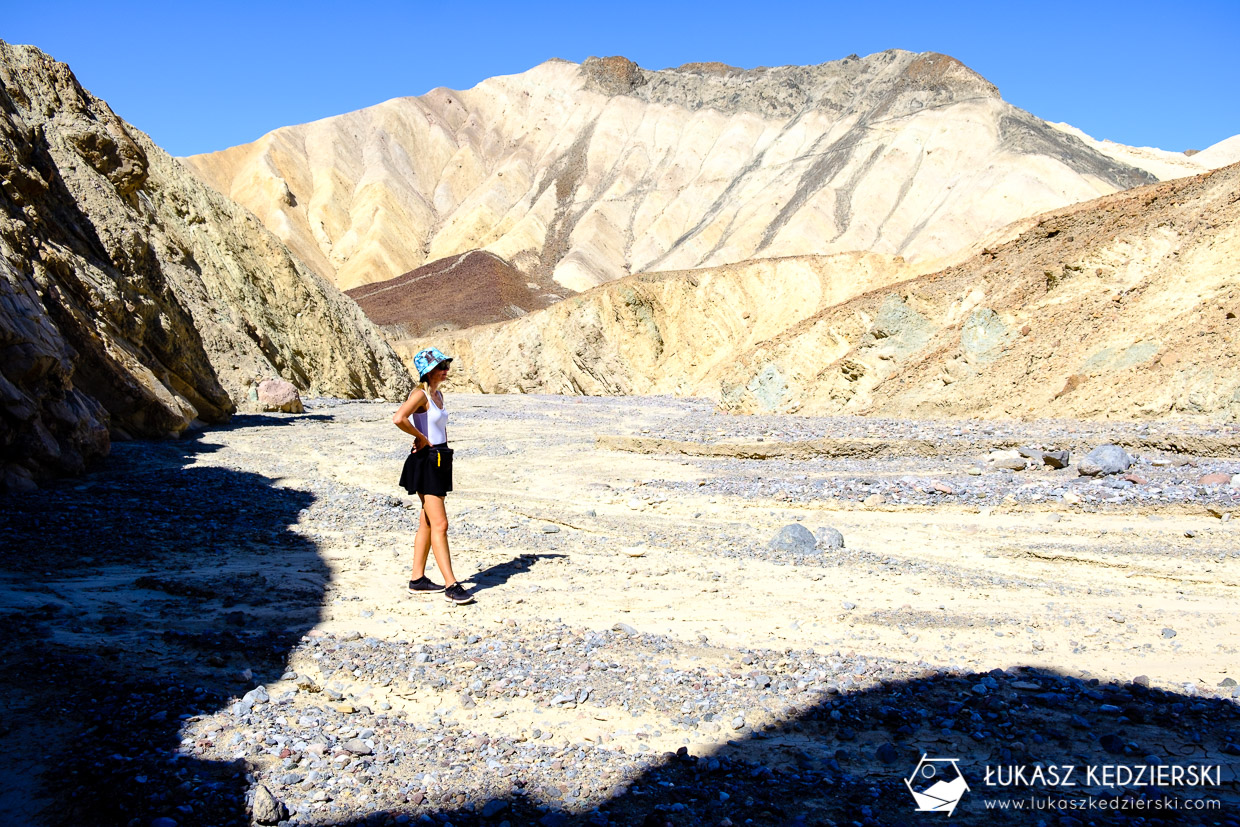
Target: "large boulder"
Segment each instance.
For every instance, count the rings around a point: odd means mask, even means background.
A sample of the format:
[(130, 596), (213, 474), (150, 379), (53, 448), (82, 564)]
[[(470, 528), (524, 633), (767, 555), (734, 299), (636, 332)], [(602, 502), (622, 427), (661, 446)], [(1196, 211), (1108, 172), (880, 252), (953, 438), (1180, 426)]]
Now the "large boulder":
[(1080, 475), (1097, 476), (1118, 474), (1128, 470), (1132, 464), (1132, 457), (1119, 445), (1107, 444), (1094, 449), (1077, 465)]
[(844, 548), (845, 542), (843, 534), (837, 528), (826, 526), (818, 528), (814, 533), (817, 548), (820, 550), (836, 550)]
[(287, 413), (304, 413), (304, 407), (297, 389), (292, 383), (279, 379), (265, 379), (257, 385), (257, 400), (262, 410)]
[(769, 544), (770, 550), (798, 554), (813, 554), (818, 552), (817, 541), (814, 535), (803, 525), (794, 523), (784, 526), (772, 540)]

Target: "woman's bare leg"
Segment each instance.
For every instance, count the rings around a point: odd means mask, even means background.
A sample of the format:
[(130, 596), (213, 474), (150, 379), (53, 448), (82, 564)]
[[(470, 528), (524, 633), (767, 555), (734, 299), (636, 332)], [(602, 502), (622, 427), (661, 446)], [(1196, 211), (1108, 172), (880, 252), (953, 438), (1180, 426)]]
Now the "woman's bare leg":
[(413, 560), (411, 572), (411, 580), (417, 580), (425, 575), (425, 569), (431, 546), (431, 538), (430, 529), (425, 517), (425, 496), (418, 494), (423, 506), (419, 519), (419, 526), (415, 535)]
[[(449, 546), (447, 537), (448, 521), (443, 497), (432, 495), (426, 495), (422, 497), (423, 507), (417, 536), (415, 536), (415, 564), (417, 561), (418, 547), (417, 543), (425, 528), (429, 535), (429, 544), (433, 552), (437, 566), (444, 577), (444, 587), (450, 586), (457, 581), (451, 565)], [(421, 560), (425, 563), (427, 553), (423, 550)]]

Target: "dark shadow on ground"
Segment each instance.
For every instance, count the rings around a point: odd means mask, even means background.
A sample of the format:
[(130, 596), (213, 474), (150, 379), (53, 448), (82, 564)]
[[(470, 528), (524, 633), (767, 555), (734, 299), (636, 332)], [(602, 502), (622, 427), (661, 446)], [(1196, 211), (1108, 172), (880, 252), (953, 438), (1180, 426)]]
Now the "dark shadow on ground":
[[(1039, 824), (1068, 826), (1126, 824), (1161, 825), (1240, 824), (1239, 745), (1240, 714), (1234, 701), (1194, 697), (1135, 684), (1099, 684), (1031, 667), (981, 674), (939, 675), (829, 696), (781, 723), (739, 735), (717, 754), (669, 753), (592, 811), (569, 810), (553, 791), (527, 784), (519, 772), (512, 775), (511, 795), (460, 809), (433, 811), (416, 808), (379, 812), (337, 825), (359, 827), (412, 823), (467, 825), (659, 825), (927, 825)], [(919, 812), (906, 783), (923, 757), (955, 759), (969, 786), (954, 812)], [(1214, 767), (1205, 786), (1088, 785), (1087, 767), (1150, 765), (1156, 763)], [(1074, 785), (1034, 784), (997, 785), (1017, 764), (1029, 772), (1038, 764), (1075, 767)], [(1216, 810), (1187, 809), (1193, 800), (1219, 800)]]
[[(261, 476), (214, 467), (191, 467), (196, 454), (209, 449), (194, 437), (158, 443), (120, 443), (99, 471), (46, 490), (0, 498), (0, 732), (0, 798), (8, 824), (149, 825), (155, 818), (172, 817), (179, 825), (249, 824), (244, 797), (249, 788), (244, 763), (200, 762), (177, 754), (183, 718), (217, 710), (257, 685), (280, 678), (288, 652), (318, 620), (328, 572), (314, 545), (288, 529), (313, 499), (307, 492), (278, 488)], [(287, 423), (287, 418), (240, 417), (232, 425)]]
[(497, 587), (504, 584), (513, 576), (527, 572), (540, 560), (562, 558), (567, 555), (546, 553), (540, 554), (526, 553), (506, 562), (494, 565), (480, 571), (470, 577), (469, 582), (479, 589), (485, 589)]
[(314, 414), (308, 413), (294, 414), (237, 413), (233, 415), (227, 424), (213, 428), (213, 430), (224, 430), (262, 426), (288, 426), (300, 422), (331, 421), (332, 417), (326, 414)]

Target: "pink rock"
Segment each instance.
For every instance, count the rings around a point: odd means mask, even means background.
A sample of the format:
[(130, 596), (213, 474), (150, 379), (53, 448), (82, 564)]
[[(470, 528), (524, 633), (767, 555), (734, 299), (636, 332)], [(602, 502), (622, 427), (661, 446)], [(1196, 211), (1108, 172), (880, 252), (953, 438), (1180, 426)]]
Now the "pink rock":
[(1129, 481), (1137, 485), (1145, 485), (1149, 483), (1149, 479), (1136, 474), (1127, 474), (1120, 478), (1123, 480)]
[(266, 379), (259, 383), (257, 390), (258, 402), (264, 411), (277, 411), (287, 413), (302, 413), (304, 408), (297, 390), (292, 384), (282, 379)]
[(1225, 485), (1230, 483), (1232, 478), (1231, 474), (1221, 473), (1213, 473), (1202, 476), (1198, 481), (1198, 484), (1205, 485)]

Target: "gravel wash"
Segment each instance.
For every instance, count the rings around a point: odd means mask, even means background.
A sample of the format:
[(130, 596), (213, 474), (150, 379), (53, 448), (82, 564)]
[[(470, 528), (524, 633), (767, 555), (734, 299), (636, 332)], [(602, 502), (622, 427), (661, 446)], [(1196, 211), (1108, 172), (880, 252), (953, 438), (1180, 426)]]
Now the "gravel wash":
[[(394, 485), (408, 442), (390, 425), (391, 404), (309, 399), (304, 416), (237, 416), (232, 424), (163, 443), (119, 442), (103, 467), (50, 489), (6, 498), (0, 524), (0, 740), (0, 805), (13, 824), (197, 825), (873, 825), (925, 823), (905, 783), (925, 755), (957, 758), (971, 787), (952, 816), (952, 824), (1240, 824), (1240, 716), (1237, 657), (1240, 553), (1230, 519), (1239, 497), (1231, 483), (1199, 483), (1240, 472), (1240, 459), (1132, 449), (1134, 480), (1084, 478), (1071, 468), (998, 468), (989, 447), (996, 436), (1048, 450), (1155, 438), (1174, 429), (1100, 423), (925, 423), (721, 415), (699, 400), (448, 395), (458, 489), (448, 497), (454, 567), (478, 598), (470, 607), (404, 592), (418, 503)], [(746, 459), (604, 450), (595, 444), (602, 435), (687, 441), (798, 441), (833, 436), (976, 441), (977, 451), (941, 456)], [(1132, 784), (987, 786), (985, 768), (1042, 765), (1217, 766), (1221, 781), (1194, 788)], [(1195, 424), (1183, 432), (1201, 440), (1230, 440), (1229, 428)], [(993, 809), (996, 801), (1051, 801), (1037, 813)], [(808, 545), (774, 542), (789, 525), (809, 529)], [(842, 548), (811, 539), (824, 526), (838, 530)], [(1198, 799), (1218, 800), (1215, 810), (1186, 809)]]

